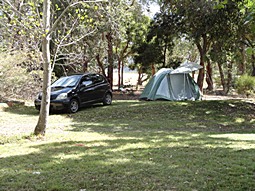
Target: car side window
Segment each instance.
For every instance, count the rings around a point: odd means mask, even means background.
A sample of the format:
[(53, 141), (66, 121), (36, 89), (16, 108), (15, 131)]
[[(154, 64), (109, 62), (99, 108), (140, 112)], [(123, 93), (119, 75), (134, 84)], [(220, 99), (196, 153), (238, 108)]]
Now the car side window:
[(93, 83), (91, 78), (89, 77), (84, 77), (86, 78), (82, 79), (81, 84), (84, 86), (88, 86), (92, 84)]
[(97, 75), (93, 75), (92, 78), (93, 84), (99, 83), (103, 82), (103, 77), (101, 75), (95, 74)]

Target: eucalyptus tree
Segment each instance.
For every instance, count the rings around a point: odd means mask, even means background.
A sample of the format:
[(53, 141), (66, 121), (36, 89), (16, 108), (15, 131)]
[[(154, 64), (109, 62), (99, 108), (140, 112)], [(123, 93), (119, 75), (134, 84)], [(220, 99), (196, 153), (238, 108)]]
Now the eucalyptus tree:
[(167, 60), (171, 53), (174, 46), (174, 42), (173, 40), (175, 36), (174, 33), (171, 32), (164, 27), (165, 26), (160, 24), (162, 24), (162, 19), (157, 15), (151, 23), (150, 29), (147, 36), (147, 41), (153, 46), (156, 51), (155, 52), (154, 60), (151, 60), (158, 64), (159, 64), (163, 65), (160, 67), (165, 67), (168, 65), (169, 61)]
[[(68, 5), (54, 21), (54, 23), (50, 24), (50, 17), (52, 16), (50, 12), (50, 5), (55, 6), (57, 5), (50, 4), (51, 0), (45, 0), (44, 3), (43, 15), (43, 19), (44, 23), (43, 28), (42, 42), (44, 63), (44, 78), (43, 89), (42, 104), (39, 118), (38, 123), (35, 129), (35, 135), (44, 135), (47, 124), (47, 120), (49, 112), (50, 94), (50, 84), (51, 78), (52, 64), (50, 58), (50, 40), (52, 35), (56, 33), (57, 27), (63, 22), (62, 20), (67, 15), (68, 11), (74, 8), (77, 14), (78, 19), (73, 22), (82, 23), (81, 21), (85, 19), (87, 23), (83, 25), (79, 24), (79, 30), (84, 29), (86, 33), (81, 35), (81, 38), (77, 38), (77, 35), (73, 38), (74, 37), (70, 34), (75, 33), (76, 26), (75, 28), (73, 24), (69, 26), (69, 30), (64, 30), (62, 40), (57, 47), (60, 47), (61, 44), (68, 45), (71, 43), (80, 41), (82, 38), (86, 37), (88, 26), (94, 33), (94, 30), (103, 31), (103, 38), (107, 38), (107, 44), (108, 74), (111, 84), (112, 82), (112, 75), (114, 58), (113, 51), (113, 42), (114, 37), (118, 35), (118, 30), (120, 22), (117, 16), (121, 15), (124, 12), (118, 12), (118, 10), (124, 11), (122, 9), (118, 9), (124, 6), (125, 1), (123, 1), (121, 5), (119, 1), (109, 1), (105, 2), (97, 1), (70, 1)], [(88, 15), (85, 10), (82, 13), (82, 9), (89, 8), (87, 3), (93, 3), (93, 9), (96, 11), (101, 9), (103, 12), (97, 11), (97, 17), (98, 21), (97, 26), (93, 25), (93, 18)], [(64, 41), (67, 39), (72, 42), (69, 43)], [(60, 36), (59, 34), (55, 36)], [(80, 34), (79, 32), (76, 34)]]
[(8, 52), (15, 51), (31, 52), (30, 51), (36, 52), (40, 52), (41, 39), (40, 37), (42, 33), (40, 29), (41, 27), (40, 18), (41, 16), (37, 6), (35, 5), (33, 1), (29, 0), (17, 1), (12, 0), (8, 1), (9, 0), (0, 1), (0, 29), (1, 43), (2, 51)]
[[(34, 131), (35, 135), (44, 135), (48, 123), (47, 122), (49, 113), (50, 99), (50, 88), (51, 80), (52, 66), (50, 50), (50, 43), (52, 34), (54, 33), (57, 27), (61, 22), (61, 20), (69, 10), (75, 8), (75, 10), (79, 11), (79, 6), (77, 9), (77, 6), (82, 5), (82, 7), (86, 7), (88, 2), (89, 3), (94, 3), (99, 1), (93, 0), (95, 1), (70, 1), (68, 5), (54, 21), (55, 22), (51, 23), (51, 5), (56, 6), (51, 3), (51, 0), (44, 0), (43, 3), (43, 30), (42, 41), (43, 63), (44, 74), (43, 79), (43, 88), (42, 101), (40, 113), (39, 117), (38, 122)], [(70, 35), (74, 30), (75, 29), (74, 25), (71, 25), (67, 31), (62, 39), (65, 39), (66, 37), (70, 37)], [(71, 42), (67, 44), (74, 43), (78, 41), (83, 38), (87, 34), (83, 34), (80, 38), (71, 39)], [(78, 13), (77, 18), (78, 16), (77, 22), (83, 18)], [(86, 17), (86, 12), (85, 15)], [(75, 20), (74, 23), (76, 22)]]
[[(28, 0), (19, 1), (9, 0), (0, 1), (0, 50), (6, 59), (10, 59), (6, 62), (13, 67), (7, 67), (10, 69), (9, 73), (13, 70), (13, 75), (14, 74), (20, 72), (14, 70), (21, 70), (19, 76), (10, 76), (7, 78), (2, 77), (6, 76), (2, 70), (3, 74), (0, 78), (2, 78), (8, 84), (7, 80), (11, 78), (17, 78), (17, 81), (22, 82), (25, 91), (7, 91), (11, 87), (6, 88), (5, 93), (6, 96), (15, 93), (17, 94), (13, 95), (17, 98), (30, 98), (36, 95), (30, 93), (28, 86), (32, 86), (30, 88), (34, 87), (34, 91), (37, 91), (40, 87), (42, 75), (41, 68), (41, 50), (40, 52), (41, 44), (40, 15), (37, 8), (32, 1)], [(18, 89), (18, 83), (14, 83), (13, 89)], [(29, 82), (24, 83), (24, 79), (30, 79)], [(17, 59), (12, 59), (10, 58), (17, 57)], [(18, 78), (23, 78), (21, 80)], [(20, 75), (23, 74), (24, 76)]]
[(94, 51), (90, 51), (91, 55), (90, 58), (90, 62), (95, 59), (100, 70), (109, 80), (112, 84), (113, 78), (113, 68), (119, 68), (119, 86), (123, 81), (123, 72), (124, 64), (128, 58), (132, 56), (132, 47), (134, 46), (136, 39), (143, 35), (144, 31), (144, 24), (146, 24), (143, 14), (142, 10), (141, 5), (137, 0), (130, 1), (120, 0), (110, 0), (112, 1), (102, 2), (102, 6), (98, 6), (97, 13), (93, 12), (96, 15), (100, 15), (99, 19), (97, 19), (96, 26), (98, 30), (91, 39), (86, 39), (87, 48), (88, 47)]
[[(62, 9), (53, 4), (51, 0), (37, 1), (26, 1), (27, 4), (34, 8), (36, 10), (34, 12), (29, 9), (28, 11), (23, 14), (20, 10), (15, 7), (19, 7), (14, 2), (10, 2), (5, 0), (5, 5), (10, 7), (10, 11), (14, 18), (17, 18), (17, 23), (22, 23), (19, 25), (21, 29), (28, 28), (29, 30), (33, 26), (39, 26), (36, 28), (39, 32), (39, 36), (41, 44), (43, 68), (43, 82), (42, 101), (40, 113), (38, 121), (33, 134), (40, 135), (44, 135), (46, 128), (48, 124), (48, 120), (50, 101), (50, 92), (51, 76), (54, 63), (52, 63), (52, 58), (54, 62), (55, 56), (51, 57), (52, 55), (50, 49), (51, 41), (53, 34), (60, 38), (55, 38), (55, 43), (57, 44), (55, 52), (58, 52), (58, 49), (64, 45), (74, 44), (85, 36), (87, 34), (82, 34), (78, 39), (76, 35), (73, 39), (71, 33), (75, 31), (76, 27), (76, 23), (80, 23), (82, 17), (77, 14), (76, 20), (73, 20), (73, 24), (68, 26), (62, 27), (63, 32), (56, 29), (62, 24), (63, 21), (66, 21), (66, 15), (71, 9), (79, 10), (79, 5), (86, 7), (88, 3), (100, 2), (98, 1), (74, 1), (70, 0), (64, 9), (59, 15), (53, 14), (51, 10), (55, 10)], [(29, 20), (26, 24), (21, 22)], [(43, 1), (43, 7), (40, 6)], [(36, 21), (32, 19), (37, 18)], [(33, 33), (26, 33), (30, 35)], [(69, 19), (75, 19), (70, 17)], [(20, 47), (23, 49), (25, 47)], [(25, 1), (22, 1), (23, 4)], [(87, 21), (90, 22), (90, 19)], [(15, 16), (20, 15), (22, 16)], [(30, 30), (27, 31), (30, 32)], [(61, 35), (58, 34), (61, 33)]]
[[(143, 18), (143, 24), (141, 29), (139, 30), (141, 35), (137, 36), (132, 48), (133, 56), (134, 63), (129, 66), (133, 69), (137, 69), (138, 73), (138, 80), (137, 84), (142, 86), (143, 81), (148, 80), (146, 79), (155, 73), (155, 65), (159, 59), (160, 55), (160, 51), (158, 47), (154, 42), (152, 39), (148, 40), (148, 36), (151, 19), (149, 17), (145, 16)], [(146, 73), (147, 74), (147, 78), (143, 79), (144, 75), (142, 74)]]
[(117, 57), (118, 63), (118, 87), (120, 88), (121, 85), (123, 85), (123, 81), (124, 76), (123, 75), (123, 71), (125, 66), (125, 62), (129, 62), (130, 64), (130, 58), (133, 58), (134, 54), (133, 49), (134, 46), (136, 46), (136, 42), (140, 40), (141, 38), (145, 38), (147, 32), (147, 28), (149, 24), (149, 18), (143, 14), (142, 8), (140, 4), (134, 2), (132, 6), (133, 7), (129, 7), (126, 13), (122, 18), (123, 22), (121, 22), (120, 32), (121, 32), (117, 39), (116, 37), (115, 46), (115, 53)]
[[(232, 29), (236, 28), (236, 23), (234, 22), (238, 20), (239, 12), (239, 1), (225, 1), (221, 2), (217, 1), (203, 1), (197, 0), (193, 1), (189, 0), (178, 0), (165, 1), (161, 1), (162, 9), (163, 25), (167, 25), (169, 30), (171, 30), (181, 38), (185, 38), (191, 41), (196, 45), (198, 50), (200, 54), (200, 65), (204, 67), (199, 71), (198, 80), (198, 85), (202, 91), (205, 74), (205, 70), (209, 76), (208, 85), (209, 90), (213, 88), (212, 80), (212, 68), (208, 58), (208, 54), (214, 41), (218, 41), (216, 40), (223, 35), (225, 39), (228, 35), (232, 36)], [(205, 64), (207, 61), (207, 65)]]
[(243, 6), (241, 10), (242, 13), (244, 13), (244, 16), (242, 20), (243, 24), (243, 26), (240, 31), (241, 31), (241, 42), (244, 47), (243, 49), (246, 49), (247, 57), (247, 62), (249, 62), (252, 64), (249, 66), (248, 64), (248, 68), (250, 67), (251, 71), (250, 74), (253, 76), (255, 76), (255, 32), (255, 2), (250, 0), (247, 0), (245, 4)]
[[(94, 47), (96, 47), (98, 43), (98, 33), (100, 33), (99, 28), (98, 30), (99, 21), (101, 18), (101, 14), (99, 11), (99, 7), (103, 6), (101, 2), (95, 2), (92, 4), (89, 2), (83, 1), (85, 2), (81, 4), (77, 4), (74, 8), (69, 8), (62, 17), (61, 21), (52, 34), (51, 53), (54, 54), (54, 60), (56, 64), (58, 70), (63, 67), (62, 72), (60, 70), (60, 75), (64, 73), (77, 72), (86, 72), (88, 69), (88, 63), (92, 61), (94, 56)], [(69, 3), (60, 1), (56, 1), (55, 8), (56, 15), (60, 15), (69, 5)]]

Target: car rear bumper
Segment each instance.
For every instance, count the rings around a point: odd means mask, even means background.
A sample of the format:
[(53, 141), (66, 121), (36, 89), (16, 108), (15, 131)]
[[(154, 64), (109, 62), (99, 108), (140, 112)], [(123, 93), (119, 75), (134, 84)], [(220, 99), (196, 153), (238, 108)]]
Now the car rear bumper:
[[(66, 99), (62, 100), (51, 100), (50, 105), (50, 110), (61, 110), (68, 109), (70, 100), (69, 99)], [(34, 102), (35, 108), (38, 110), (40, 110), (41, 104), (41, 100), (37, 99)]]

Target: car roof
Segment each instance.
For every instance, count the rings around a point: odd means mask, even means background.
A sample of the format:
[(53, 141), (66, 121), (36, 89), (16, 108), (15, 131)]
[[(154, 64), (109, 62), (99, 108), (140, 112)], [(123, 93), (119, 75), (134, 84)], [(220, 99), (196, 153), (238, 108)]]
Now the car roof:
[[(67, 75), (68, 76), (76, 76), (74, 75), (81, 76), (94, 75), (102, 75), (97, 73), (92, 73), (88, 72), (90, 73), (79, 73)], [(64, 75), (63, 77), (65, 77)]]

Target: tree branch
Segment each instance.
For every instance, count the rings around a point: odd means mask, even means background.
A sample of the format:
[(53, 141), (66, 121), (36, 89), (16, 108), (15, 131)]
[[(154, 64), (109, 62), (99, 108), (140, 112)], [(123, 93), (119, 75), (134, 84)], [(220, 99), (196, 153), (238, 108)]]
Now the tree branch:
[(70, 8), (75, 6), (79, 4), (88, 3), (92, 3), (103, 2), (106, 0), (90, 0), (92, 1), (88, 0), (90, 1), (81, 1), (68, 5), (57, 19), (54, 23), (50, 30), (48, 31), (46, 35), (48, 35), (54, 31), (59, 23), (61, 19), (65, 14), (68, 10)]
[(19, 11), (7, 0), (2, 0), (9, 5), (12, 9), (13, 11), (21, 15), (24, 15)]

